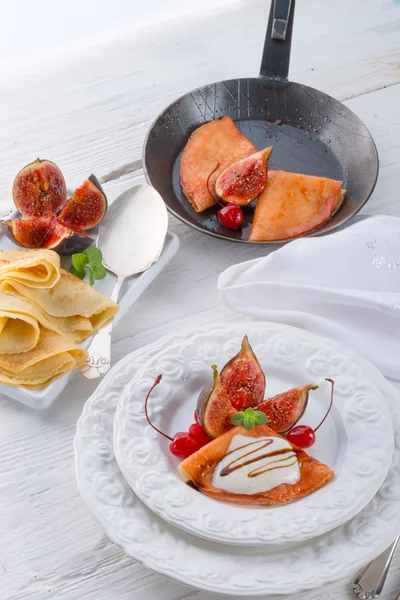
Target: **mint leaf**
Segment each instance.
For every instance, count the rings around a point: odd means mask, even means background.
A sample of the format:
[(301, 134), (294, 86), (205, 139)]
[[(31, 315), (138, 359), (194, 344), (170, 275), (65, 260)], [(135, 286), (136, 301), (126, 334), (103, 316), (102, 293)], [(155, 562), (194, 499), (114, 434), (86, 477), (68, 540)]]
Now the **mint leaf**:
[(252, 408), (251, 409), (250, 407), (245, 410), (243, 419), (243, 423), (244, 427), (248, 430), (252, 429), (255, 425), (255, 414)]
[(255, 424), (256, 426), (265, 425), (267, 422), (268, 424), (268, 418), (266, 414), (260, 411), (254, 411), (255, 419)]
[(102, 253), (100, 249), (98, 248), (94, 248), (90, 247), (86, 249), (85, 249), (83, 253), (87, 258), (87, 262), (89, 262), (94, 269), (102, 266)]
[(106, 275), (106, 271), (105, 267), (102, 264), (98, 267), (93, 267), (93, 271), (94, 277), (96, 280), (103, 280)]
[(88, 259), (83, 253), (80, 253), (72, 255), (72, 264), (75, 269), (79, 272), (84, 272), (85, 265), (88, 263)]
[(241, 412), (237, 412), (231, 419), (231, 424), (238, 426), (243, 424), (244, 412), (240, 411)]
[(70, 268), (70, 272), (81, 279), (84, 279), (87, 274), (88, 276), (90, 285), (93, 286), (96, 280), (102, 280), (106, 275), (106, 270), (102, 262), (102, 253), (100, 249), (96, 248), (87, 248), (81, 253), (74, 254), (71, 258), (72, 262)]
[(79, 270), (75, 268), (73, 264), (72, 264), (69, 269), (70, 273), (83, 280), (85, 276), (85, 270)]

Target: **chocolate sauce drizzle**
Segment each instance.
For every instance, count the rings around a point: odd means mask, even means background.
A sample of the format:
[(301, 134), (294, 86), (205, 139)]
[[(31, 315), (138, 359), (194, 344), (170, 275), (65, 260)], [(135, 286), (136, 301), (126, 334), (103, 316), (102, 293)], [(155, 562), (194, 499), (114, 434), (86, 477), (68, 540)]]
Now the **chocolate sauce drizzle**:
[[(280, 459), (273, 461), (266, 466), (260, 466), (249, 472), (247, 476), (251, 478), (256, 477), (266, 472), (290, 466), (296, 463), (297, 458), (294, 455), (294, 461), (288, 464), (279, 465), (273, 467), (274, 463), (284, 462), (293, 457), (291, 456), (284, 456), (286, 454), (295, 452), (292, 448), (287, 448), (251, 457), (255, 453), (262, 449), (267, 447), (273, 443), (273, 439), (271, 438), (262, 441), (262, 445), (260, 446), (261, 440), (250, 442), (228, 452), (226, 456), (244, 448), (247, 448), (256, 445), (257, 447), (247, 452), (243, 455), (235, 459), (220, 471), (220, 477), (226, 476), (235, 471), (243, 467), (267, 458), (278, 456), (282, 456)], [(250, 457), (242, 462), (238, 462), (247, 457)]]

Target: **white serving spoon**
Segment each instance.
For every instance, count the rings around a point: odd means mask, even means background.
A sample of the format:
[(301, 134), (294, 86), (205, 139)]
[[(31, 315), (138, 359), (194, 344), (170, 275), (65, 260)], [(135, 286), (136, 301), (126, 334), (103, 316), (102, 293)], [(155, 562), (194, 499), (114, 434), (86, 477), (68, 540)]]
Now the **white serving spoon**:
[[(123, 282), (127, 277), (144, 272), (158, 259), (162, 251), (168, 227), (168, 217), (166, 207), (159, 193), (151, 186), (144, 184), (129, 188), (113, 202), (100, 226), (97, 242), (97, 246), (101, 249), (105, 268), (114, 273), (118, 278), (110, 298), (116, 302)], [(88, 349), (89, 354), (83, 374), (86, 378), (93, 379), (98, 378), (107, 373), (111, 365), (111, 338), (113, 322), (111, 322), (99, 331), (95, 336)]]

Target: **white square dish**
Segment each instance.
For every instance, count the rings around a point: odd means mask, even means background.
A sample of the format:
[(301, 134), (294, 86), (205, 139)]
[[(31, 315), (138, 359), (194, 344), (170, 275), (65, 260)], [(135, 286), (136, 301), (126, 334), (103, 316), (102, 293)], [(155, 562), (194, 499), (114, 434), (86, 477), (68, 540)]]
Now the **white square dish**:
[[(174, 234), (168, 233), (166, 237), (164, 247), (159, 259), (150, 269), (143, 273), (126, 279), (120, 293), (119, 303), (120, 309), (114, 319), (114, 324), (120, 320), (150, 284), (160, 273), (176, 253), (179, 247), (179, 238)], [(55, 381), (42, 390), (29, 390), (0, 384), (0, 393), (35, 409), (44, 409), (50, 406), (77, 372), (76, 370)], [(108, 271), (104, 280), (96, 282), (95, 287), (104, 294), (110, 296), (116, 280), (115, 275)], [(9, 250), (17, 248), (4, 234), (0, 234), (0, 250)], [(70, 257), (63, 257), (61, 262), (65, 268), (69, 268), (70, 262)], [(92, 338), (88, 338), (81, 346), (87, 348)]]

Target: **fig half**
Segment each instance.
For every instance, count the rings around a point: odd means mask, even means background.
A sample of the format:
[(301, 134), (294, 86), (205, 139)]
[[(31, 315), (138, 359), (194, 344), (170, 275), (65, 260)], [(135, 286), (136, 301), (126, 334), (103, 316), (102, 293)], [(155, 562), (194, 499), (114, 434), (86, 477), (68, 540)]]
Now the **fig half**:
[(91, 175), (80, 187), (76, 189), (70, 200), (66, 204), (56, 219), (64, 226), (75, 231), (80, 231), (89, 230), (97, 226), (103, 218), (107, 209), (107, 198), (99, 182), (95, 176)]
[(305, 412), (307, 406), (310, 390), (315, 390), (319, 386), (315, 384), (310, 384), (295, 388), (266, 400), (258, 405), (256, 409), (267, 415), (268, 419), (268, 425), (274, 430), (279, 433), (284, 433), (288, 431), (295, 425)]
[(81, 252), (92, 244), (94, 240), (89, 236), (82, 232), (79, 233), (69, 229), (58, 223), (53, 219), (16, 219), (1, 221), (1, 225), (6, 236), (12, 241), (21, 247), (30, 248), (42, 248), (51, 249), (63, 255), (69, 255)]
[(20, 246), (28, 248), (38, 248), (42, 247), (49, 229), (52, 223), (51, 219), (16, 219), (0, 221), (3, 231), (8, 238), (15, 243)]
[(198, 418), (206, 434), (211, 438), (215, 438), (229, 430), (232, 427), (231, 422), (232, 417), (237, 411), (232, 405), (229, 397), (221, 382), (217, 367), (214, 365), (212, 366), (214, 378), (213, 385), (211, 389), (209, 385), (204, 387), (199, 396), (196, 410)]
[(265, 187), (267, 182), (267, 164), (268, 158), (272, 151), (272, 147), (268, 147), (236, 162), (225, 169), (218, 178), (215, 185), (215, 190), (218, 196), (226, 202), (244, 206), (249, 204), (258, 197)]
[(70, 255), (81, 252), (92, 244), (94, 239), (84, 232), (78, 232), (68, 228), (55, 221), (54, 221), (48, 231), (42, 247), (44, 248), (53, 250), (62, 255)]
[(52, 217), (65, 203), (67, 199), (65, 180), (58, 166), (49, 160), (42, 160), (38, 159), (23, 168), (17, 175), (14, 180), (12, 192), (15, 206), (24, 217), (47, 218)]
[(235, 356), (225, 365), (220, 374), (221, 383), (227, 393), (233, 407), (238, 411), (242, 411), (249, 407), (253, 407), (263, 400), (264, 396), (266, 381), (265, 377), (257, 358), (251, 347), (247, 335), (242, 340), (241, 351)]

